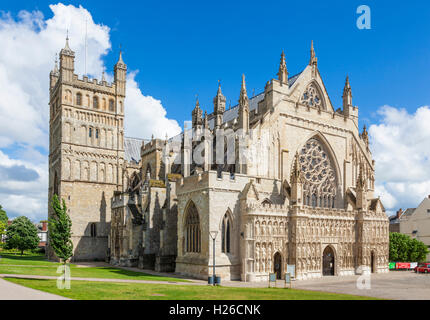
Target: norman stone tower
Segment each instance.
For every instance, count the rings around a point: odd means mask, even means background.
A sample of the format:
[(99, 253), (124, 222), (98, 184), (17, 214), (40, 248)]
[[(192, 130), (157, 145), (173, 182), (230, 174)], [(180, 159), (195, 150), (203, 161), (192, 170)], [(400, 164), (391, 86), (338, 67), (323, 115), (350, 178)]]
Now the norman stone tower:
[[(68, 38), (65, 46), (60, 53), (60, 67), (56, 66), (50, 74), (50, 142), (49, 165), (49, 208), (53, 194), (65, 200), (72, 223), (72, 238), (74, 246), (74, 260), (104, 260), (108, 254), (108, 238), (110, 227), (111, 198), (114, 192), (122, 189), (122, 171), (124, 160), (124, 105), (127, 68), (122, 59), (121, 52), (118, 61), (114, 68), (114, 81), (111, 85), (105, 81), (104, 74), (100, 82), (96, 79), (90, 80), (85, 76), (81, 80), (74, 72), (75, 53), (70, 49)], [(48, 258), (54, 258), (53, 253), (48, 249)], [(50, 207), (48, 215), (53, 214)]]

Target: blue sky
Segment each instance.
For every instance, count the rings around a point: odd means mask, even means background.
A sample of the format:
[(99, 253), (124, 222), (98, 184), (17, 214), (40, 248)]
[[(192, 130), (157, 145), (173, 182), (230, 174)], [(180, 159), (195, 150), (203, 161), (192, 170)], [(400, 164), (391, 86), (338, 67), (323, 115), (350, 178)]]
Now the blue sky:
[[(117, 60), (120, 43), (129, 69), (126, 106), (126, 135), (147, 138), (153, 133), (159, 137), (177, 132), (186, 120), (190, 120), (197, 93), (202, 108), (211, 113), (219, 79), (228, 105), (236, 106), (239, 95), (242, 72), (246, 75), (248, 93), (260, 93), (268, 80), (276, 77), (281, 51), (285, 50), (288, 70), (291, 76), (303, 70), (309, 62), (310, 42), (314, 40), (319, 69), (335, 109), (342, 107), (341, 97), (346, 75), (350, 77), (354, 104), (359, 107), (361, 128), (365, 123), (369, 128), (371, 147), (376, 163), (376, 196), (380, 195), (388, 212), (392, 213), (399, 208), (414, 207), (430, 192), (430, 121), (430, 36), (430, 6), (423, 1), (350, 1), (195, 1), (66, 1), (8, 1), (2, 3), (0, 19), (0, 42), (2, 46), (0, 57), (0, 148), (0, 203), (12, 217), (25, 214), (34, 220), (46, 219), (48, 178), (48, 75), (54, 64), (54, 56), (65, 44), (66, 29), (70, 29), (70, 45), (76, 52), (76, 72), (83, 69), (85, 19), (89, 18), (89, 55), (88, 73), (99, 79), (105, 67), (108, 72), (107, 77), (111, 79), (113, 66)], [(359, 30), (356, 25), (358, 5), (367, 4), (371, 10), (371, 30)]]
[[(125, 52), (124, 57), (129, 67), (140, 71), (136, 78), (143, 92), (162, 100), (170, 118), (177, 119), (181, 125), (191, 111), (197, 93), (204, 108), (212, 111), (212, 99), (216, 92), (218, 78), (222, 81), (223, 91), (229, 101), (235, 106), (239, 94), (241, 74), (245, 73), (249, 90), (262, 91), (267, 80), (276, 75), (281, 50), (285, 49), (290, 75), (300, 72), (308, 63), (310, 42), (314, 39), (320, 69), (333, 103), (340, 108), (342, 90), (346, 73), (350, 75), (355, 104), (360, 107), (361, 121), (373, 122), (372, 115), (378, 107), (387, 104), (412, 110), (421, 105), (429, 104), (430, 96), (429, 83), (430, 49), (430, 7), (423, 1), (396, 2), (380, 1), (254, 1), (162, 1), (63, 1), (64, 4), (82, 5), (91, 12), (96, 23), (103, 23), (111, 28), (112, 51), (106, 56), (106, 65), (111, 66), (116, 61), (118, 45), (122, 44)], [(16, 14), (21, 9), (42, 11), (47, 18), (53, 15), (48, 6), (52, 1), (11, 1), (2, 4), (2, 9)], [(357, 7), (361, 4), (367, 4), (371, 8), (372, 20), (371, 30), (360, 30), (356, 27)]]

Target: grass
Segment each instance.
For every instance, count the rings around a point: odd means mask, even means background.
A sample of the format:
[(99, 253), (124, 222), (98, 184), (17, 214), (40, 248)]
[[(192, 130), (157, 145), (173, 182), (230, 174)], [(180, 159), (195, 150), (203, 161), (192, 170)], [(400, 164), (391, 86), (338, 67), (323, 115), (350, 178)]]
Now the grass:
[(375, 298), (311, 291), (277, 288), (241, 288), (185, 285), (144, 284), (134, 283), (111, 283), (80, 281), (72, 281), (70, 290), (61, 290), (56, 288), (56, 280), (42, 280), (28, 279), (8, 278), (4, 280), (35, 289), (77, 300), (220, 300), (326, 300), (375, 300)]
[[(54, 276), (58, 277), (57, 269), (60, 264), (58, 263), (47, 261), (43, 255), (39, 254), (34, 254), (28, 253), (23, 256), (2, 252), (0, 262), (0, 274), (33, 275), (50, 276)], [(113, 267), (80, 267), (73, 264), (70, 264), (71, 277), (90, 278), (122, 279), (135, 280), (165, 281), (186, 282), (189, 280), (180, 279), (176, 278), (153, 275), (142, 272), (131, 271)]]
[[(169, 277), (153, 275), (142, 272), (131, 271), (112, 267), (81, 267), (71, 266), (70, 271), (71, 273), (71, 277), (88, 278), (122, 279), (135, 280), (167, 281), (184, 282), (188, 282), (187, 280)], [(43, 266), (36, 266), (32, 267), (24, 266), (10, 266), (0, 265), (0, 274), (32, 275), (51, 276), (60, 276), (56, 272), (58, 266), (51, 267)]]
[(1, 257), (0, 261), (0, 265), (21, 265), (44, 266), (50, 266), (54, 267), (59, 265), (59, 263), (51, 262), (47, 260), (43, 254), (32, 253), (30, 252), (25, 252), (23, 256), (20, 255), (20, 253), (16, 253), (12, 251), (0, 251), (0, 255)]

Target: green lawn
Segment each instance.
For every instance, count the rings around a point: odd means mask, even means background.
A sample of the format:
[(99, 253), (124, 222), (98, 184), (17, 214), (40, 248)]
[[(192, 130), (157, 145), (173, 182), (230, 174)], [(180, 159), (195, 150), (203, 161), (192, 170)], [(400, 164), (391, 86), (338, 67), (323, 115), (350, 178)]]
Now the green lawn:
[(45, 266), (57, 266), (60, 264), (48, 261), (47, 261), (44, 255), (40, 254), (30, 253), (26, 253), (22, 256), (17, 253), (12, 253), (9, 251), (0, 251), (0, 265), (22, 265)]
[[(152, 275), (145, 273), (132, 271), (111, 267), (77, 267), (71, 266), (71, 277), (88, 278), (122, 279), (137, 280), (166, 281), (187, 282), (187, 280), (175, 278)], [(47, 266), (33, 266), (35, 267), (27, 266), (12, 266), (0, 265), (0, 274), (32, 275), (53, 276), (60, 276), (56, 272), (58, 266), (51, 267)]]
[(6, 280), (32, 288), (78, 300), (219, 300), (217, 299), (226, 300), (374, 300), (374, 298), (364, 297), (349, 295), (279, 288), (241, 288), (185, 285), (135, 284), (137, 283), (112, 283), (77, 281), (72, 281), (70, 290), (61, 290), (56, 288), (56, 280), (39, 280), (27, 279), (7, 278)]
[[(51, 276), (59, 276), (56, 271), (60, 264), (45, 260), (44, 256), (39, 254), (27, 254), (23, 256), (7, 253), (0, 253), (1, 258), (0, 261), (0, 274), (34, 275)], [(165, 281), (186, 282), (190, 282), (187, 280), (161, 276), (151, 275), (146, 273), (124, 270), (120, 268), (110, 267), (79, 267), (73, 264), (70, 264), (71, 272), (71, 277), (90, 278), (122, 279), (137, 280)]]

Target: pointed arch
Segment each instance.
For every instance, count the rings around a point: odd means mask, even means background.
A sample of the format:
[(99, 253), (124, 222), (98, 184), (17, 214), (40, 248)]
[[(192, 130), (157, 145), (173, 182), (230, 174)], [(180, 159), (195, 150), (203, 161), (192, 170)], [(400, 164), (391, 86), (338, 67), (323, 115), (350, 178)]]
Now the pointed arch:
[(319, 132), (313, 132), (306, 140), (302, 142), (301, 146), (297, 151), (299, 161), (304, 180), (303, 185), (303, 197), (306, 206), (319, 207), (335, 208), (337, 197), (342, 197), (341, 192), (341, 172), (334, 152), (325, 137)]
[(298, 102), (307, 106), (307, 107), (311, 107), (327, 111), (327, 105), (322, 88), (320, 86), (317, 81), (313, 80), (307, 84), (304, 88), (300, 96), (299, 95), (299, 100)]
[(196, 206), (192, 200), (190, 200), (185, 208), (184, 221), (184, 231), (185, 241), (184, 246), (185, 252), (190, 252), (199, 253), (201, 250), (201, 235), (200, 220), (198, 211)]
[(272, 205), (273, 203), (270, 199), (266, 198), (262, 201), (262, 205)]
[(229, 207), (221, 220), (221, 224), (220, 228), (221, 232), (221, 248), (223, 253), (231, 253), (232, 251), (232, 237), (233, 223), (232, 214), (230, 209)]
[[(312, 139), (317, 139), (325, 147), (327, 152), (328, 152), (333, 165), (336, 172), (337, 180), (338, 184), (341, 185), (342, 181), (341, 176), (342, 178), (340, 166), (334, 151), (329, 142), (322, 132), (321, 132), (317, 130), (311, 133), (301, 140), (296, 151), (296, 152), (300, 153), (300, 151), (307, 142)], [(294, 161), (291, 166), (292, 167), (294, 163)]]

